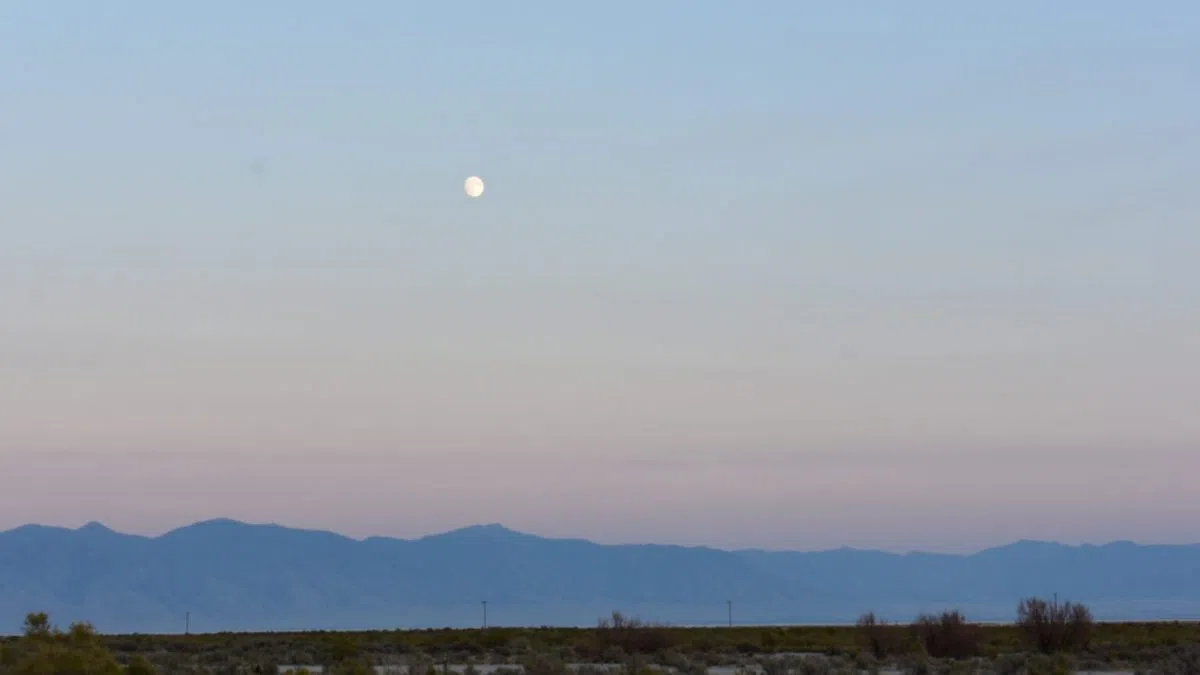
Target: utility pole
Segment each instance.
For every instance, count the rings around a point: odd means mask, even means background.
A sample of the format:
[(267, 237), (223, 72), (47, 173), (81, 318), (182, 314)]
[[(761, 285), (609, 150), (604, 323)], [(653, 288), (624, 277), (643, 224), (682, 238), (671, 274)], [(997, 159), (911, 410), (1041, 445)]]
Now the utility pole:
[(727, 600), (728, 623), (728, 627), (731, 628), (733, 627), (732, 616), (732, 600)]
[(486, 629), (488, 625), (487, 620), (487, 607), (488, 601), (483, 599), (482, 603), (483, 613), (483, 623), (482, 625), (483, 629)]
[(185, 612), (185, 635), (190, 634), (190, 612)]

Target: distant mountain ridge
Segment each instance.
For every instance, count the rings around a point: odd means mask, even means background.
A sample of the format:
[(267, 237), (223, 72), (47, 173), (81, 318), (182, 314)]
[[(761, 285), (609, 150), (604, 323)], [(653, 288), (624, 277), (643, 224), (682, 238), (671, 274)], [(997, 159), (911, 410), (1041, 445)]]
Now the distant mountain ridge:
[(896, 620), (908, 620), (920, 612), (955, 607), (977, 621), (1011, 620), (1018, 599), (1032, 595), (1076, 600), (1088, 603), (1101, 620), (1200, 618), (1200, 545), (1140, 545), (1129, 542), (1075, 546), (1025, 540), (971, 554), (895, 553), (844, 548), (817, 552), (785, 552), (642, 544), (604, 545), (580, 539), (554, 539), (513, 531), (498, 524), (478, 525), (410, 540), (380, 537), (359, 540), (330, 532), (218, 519), (190, 524), (155, 537), (119, 533), (95, 521), (77, 529), (28, 525), (0, 533), (0, 632), (15, 632), (27, 611), (47, 611), (59, 624), (85, 618), (105, 632), (182, 632), (185, 612), (193, 631), (351, 629), (480, 625), (482, 602), (487, 600), (490, 625), (589, 625), (616, 609), (648, 619), (678, 624), (723, 624), (731, 600), (735, 623), (844, 623), (869, 610)]

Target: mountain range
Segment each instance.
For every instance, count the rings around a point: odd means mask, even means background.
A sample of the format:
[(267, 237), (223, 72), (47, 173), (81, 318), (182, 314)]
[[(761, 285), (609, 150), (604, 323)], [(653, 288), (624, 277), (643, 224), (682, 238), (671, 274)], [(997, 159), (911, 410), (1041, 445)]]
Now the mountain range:
[(869, 610), (887, 619), (908, 621), (921, 612), (957, 607), (974, 621), (1011, 621), (1019, 599), (1033, 595), (1085, 602), (1100, 620), (1182, 619), (1200, 616), (1200, 545), (1139, 545), (1129, 542), (1075, 546), (1026, 540), (968, 555), (924, 553), (899, 554), (846, 548), (816, 552), (735, 551), (666, 545), (603, 545), (583, 540), (543, 538), (494, 525), (481, 525), (411, 540), (377, 537), (358, 540), (332, 533), (217, 519), (197, 523), (154, 537), (118, 533), (96, 522), (77, 529), (28, 525), (0, 533), (0, 632), (14, 633), (29, 611), (46, 611), (57, 624), (86, 619), (105, 632), (169, 633), (183, 631), (353, 629), (480, 626), (485, 610), (490, 625), (590, 625), (615, 610), (647, 620), (690, 625), (786, 623), (844, 623)]

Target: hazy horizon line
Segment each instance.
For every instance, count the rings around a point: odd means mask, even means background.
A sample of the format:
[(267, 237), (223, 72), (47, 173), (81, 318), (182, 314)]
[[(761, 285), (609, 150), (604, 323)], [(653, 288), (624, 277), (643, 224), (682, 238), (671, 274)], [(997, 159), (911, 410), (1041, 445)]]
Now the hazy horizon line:
[(965, 552), (951, 552), (926, 549), (909, 549), (902, 551), (844, 546), (809, 549), (791, 548), (745, 547), (730, 548), (710, 545), (694, 545), (655, 541), (637, 541), (604, 542), (582, 536), (566, 536), (546, 535), (515, 528), (496, 522), (471, 524), (444, 530), (430, 531), (418, 536), (404, 537), (385, 535), (371, 535), (357, 537), (333, 530), (274, 522), (258, 522), (223, 516), (218, 516), (194, 521), (151, 533), (119, 530), (98, 520), (91, 520), (76, 526), (31, 522), (1, 530), (0, 536), (25, 528), (44, 528), (77, 532), (96, 525), (118, 535), (148, 539), (158, 539), (171, 533), (199, 525), (223, 522), (246, 527), (270, 527), (293, 531), (317, 534), (329, 534), (358, 543), (373, 539), (412, 542), (474, 529), (498, 528), (510, 533), (550, 541), (572, 541), (607, 547), (634, 546), (652, 546), (707, 550), (731, 553), (759, 552), (770, 553), (822, 553), (840, 551), (850, 551), (896, 555), (931, 555), (965, 557), (1020, 544), (1043, 544), (1073, 549), (1096, 548), (1125, 544), (1141, 547), (1198, 547), (1200, 542), (1141, 543), (1133, 539), (1117, 539), (1100, 542), (1067, 543), (1058, 540), (1022, 538)]

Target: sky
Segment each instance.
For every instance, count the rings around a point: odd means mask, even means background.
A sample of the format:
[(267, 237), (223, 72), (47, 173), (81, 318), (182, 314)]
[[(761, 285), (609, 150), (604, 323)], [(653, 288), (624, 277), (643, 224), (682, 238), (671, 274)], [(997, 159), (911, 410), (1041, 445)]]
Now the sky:
[[(96, 519), (118, 530), (151, 534), (216, 516), (401, 538), (494, 521), (542, 535), (735, 547), (968, 551), (1014, 540), (1200, 542), (1200, 414), (1200, 11), (1193, 1), (915, 2), (660, 1), (395, 3), (384, 0), (169, 3), (67, 1), (0, 5), (0, 530), (31, 522), (75, 527)], [(487, 182), (483, 198), (466, 198), (462, 180), (476, 174)]]

